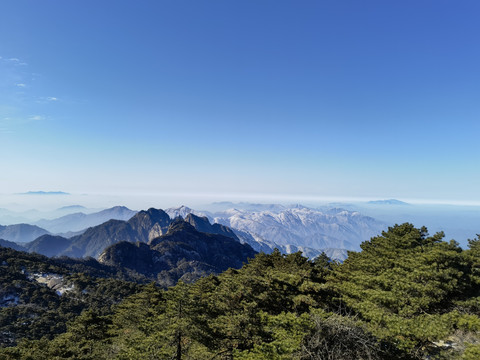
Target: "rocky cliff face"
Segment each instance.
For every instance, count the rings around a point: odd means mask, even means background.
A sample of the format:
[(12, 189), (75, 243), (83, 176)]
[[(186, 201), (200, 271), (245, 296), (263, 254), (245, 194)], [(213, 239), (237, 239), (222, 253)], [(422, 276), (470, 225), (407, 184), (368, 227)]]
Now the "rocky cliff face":
[(147, 242), (154, 238), (165, 234), (168, 229), (168, 227), (172, 220), (168, 214), (162, 210), (158, 209), (151, 208), (147, 210), (139, 212), (128, 221), (128, 222), (131, 227), (138, 235), (139, 241)]

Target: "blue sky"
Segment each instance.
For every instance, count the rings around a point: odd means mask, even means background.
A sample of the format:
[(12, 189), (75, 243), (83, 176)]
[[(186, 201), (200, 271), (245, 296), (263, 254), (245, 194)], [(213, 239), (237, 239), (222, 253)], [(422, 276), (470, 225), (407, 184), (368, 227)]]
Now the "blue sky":
[(224, 197), (313, 198), (397, 198), (411, 200), (480, 203), (480, 174), (478, 137), (480, 133), (480, 4), (476, 1), (218, 1), (41, 1), (5, 0), (0, 3), (0, 147), (3, 166), (0, 175), (0, 192), (6, 194), (37, 190), (90, 194), (140, 195), (153, 194)]

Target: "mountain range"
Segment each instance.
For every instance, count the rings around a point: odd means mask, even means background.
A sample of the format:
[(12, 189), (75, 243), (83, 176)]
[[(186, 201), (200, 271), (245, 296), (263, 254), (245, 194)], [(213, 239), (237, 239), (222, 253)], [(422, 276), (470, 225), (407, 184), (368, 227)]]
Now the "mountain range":
[(23, 223), (35, 225), (37, 221), (46, 220), (51, 220), (59, 218), (69, 214), (78, 213), (90, 214), (99, 212), (105, 209), (88, 208), (78, 204), (76, 205), (71, 205), (65, 206), (51, 210), (45, 210), (41, 211), (36, 209), (32, 209), (19, 211), (11, 210), (13, 209), (0, 208), (0, 224), (5, 225), (9, 225)]
[[(255, 204), (248, 205), (241, 203), (242, 207), (252, 209), (259, 208), (259, 211), (240, 209), (230, 209), (214, 212), (193, 210), (185, 206), (163, 210), (153, 208), (138, 212), (119, 206), (91, 214), (75, 213), (51, 220), (43, 220), (36, 223), (46, 226), (50, 230), (58, 230), (71, 231), (68, 235), (30, 225), (14, 225), (3, 227), (6, 231), (0, 232), (0, 238), (9, 241), (30, 240), (20, 245), (29, 251), (51, 256), (90, 257), (98, 257), (105, 248), (120, 242), (138, 242), (148, 244), (151, 240), (166, 234), (170, 225), (174, 219), (181, 218), (200, 232), (225, 236), (243, 244), (248, 244), (256, 251), (271, 253), (276, 247), (285, 254), (300, 251), (306, 256), (313, 258), (324, 252), (336, 259), (342, 260), (346, 258), (347, 250), (357, 250), (360, 243), (378, 234), (386, 228), (385, 224), (358, 212), (337, 208), (320, 211), (297, 205), (288, 208), (281, 205)], [(22, 229), (30, 229), (29, 239), (20, 236)], [(93, 225), (76, 233), (71, 232), (90, 224)], [(228, 204), (222, 203), (218, 208)]]
[(152, 209), (138, 212), (129, 221), (115, 220), (113, 219), (96, 226), (88, 228), (86, 231), (79, 235), (69, 238), (58, 236), (46, 235), (39, 238), (34, 241), (24, 245), (29, 251), (35, 251), (41, 254), (49, 256), (66, 256), (78, 258), (87, 257), (92, 257), (96, 258), (105, 248), (113, 244), (124, 241), (131, 242), (142, 242), (146, 243), (150, 240), (166, 233), (171, 222), (170, 217), (162, 210)]
[[(44, 219), (28, 224), (23, 223), (19, 224), (4, 225), (0, 225), (0, 239), (11, 241), (18, 243), (27, 243), (47, 234), (54, 234), (69, 238), (82, 233), (88, 228), (101, 224), (109, 220), (127, 220), (137, 213), (137, 212), (122, 206), (118, 206), (107, 209), (98, 212), (87, 214), (79, 212), (62, 216), (54, 219)], [(56, 209), (56, 213), (61, 213), (65, 211), (77, 210), (83, 208), (79, 206), (71, 206), (67, 208)]]
[(214, 221), (232, 228), (244, 231), (280, 245), (291, 245), (308, 247), (313, 249), (334, 248), (339, 248), (351, 250), (357, 250), (361, 242), (365, 241), (378, 234), (386, 228), (385, 224), (356, 212), (339, 209), (333, 213), (326, 213), (304, 207), (295, 207), (276, 212), (271, 211), (251, 212), (235, 209), (216, 214)]
[[(121, 242), (125, 242), (136, 243), (134, 242), (146, 243), (167, 233), (173, 220), (164, 210), (151, 208), (145, 211), (140, 211), (127, 221), (115, 220), (110, 220), (102, 224), (89, 228), (81, 234), (70, 238), (46, 234), (29, 243), (23, 245), (27, 249), (48, 256), (67, 256), (79, 258), (84, 257), (98, 257), (104, 249), (111, 245)], [(239, 239), (232, 230), (220, 224), (210, 224), (207, 217), (199, 217), (191, 213), (186, 215), (185, 222), (200, 232), (220, 235), (231, 239), (239, 244)]]
[(137, 213), (129, 221), (111, 220), (88, 229), (83, 234), (70, 238), (46, 234), (22, 246), (10, 241), (0, 240), (0, 246), (7, 247), (17, 250), (25, 250), (50, 257), (67, 256), (75, 258), (89, 257), (98, 258), (101, 264), (132, 272), (156, 281), (163, 286), (172, 286), (179, 280), (190, 282), (200, 277), (213, 273), (219, 273), (231, 267), (239, 269), (248, 258), (253, 258), (256, 253), (248, 244), (242, 244), (232, 230), (220, 224), (211, 224), (206, 217), (200, 217), (190, 213), (183, 219), (179, 217), (172, 219), (164, 210), (151, 208)]

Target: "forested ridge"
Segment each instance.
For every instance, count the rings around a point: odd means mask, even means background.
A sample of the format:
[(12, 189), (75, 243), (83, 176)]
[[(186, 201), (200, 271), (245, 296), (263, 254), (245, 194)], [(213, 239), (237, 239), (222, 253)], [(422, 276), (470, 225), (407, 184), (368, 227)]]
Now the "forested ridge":
[[(442, 232), (430, 236), (425, 229), (406, 223), (392, 227), (380, 235), (362, 243), (360, 252), (351, 252), (343, 263), (332, 262), (325, 255), (310, 261), (299, 253), (284, 255), (277, 251), (270, 254), (259, 253), (240, 269), (230, 269), (220, 274), (204, 277), (190, 284), (182, 282), (165, 290), (154, 283), (144, 284), (144, 278), (90, 261), (53, 259), (1, 248), (0, 271), (3, 298), (11, 301), (0, 309), (1, 359), (330, 359), (480, 359), (480, 238), (469, 241), (469, 248), (464, 250), (454, 241), (444, 241)], [(46, 286), (32, 284), (31, 276), (38, 273), (52, 273), (62, 275), (66, 286), (76, 284), (61, 296)], [(16, 321), (19, 311), (23, 312), (22, 322)], [(26, 295), (22, 290), (30, 287), (31, 291)]]

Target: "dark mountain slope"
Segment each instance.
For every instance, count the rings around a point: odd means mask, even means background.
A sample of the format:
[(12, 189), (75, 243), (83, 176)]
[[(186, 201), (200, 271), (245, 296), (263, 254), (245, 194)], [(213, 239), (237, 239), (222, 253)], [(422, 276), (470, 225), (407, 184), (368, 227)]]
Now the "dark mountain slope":
[(51, 257), (56, 255), (66, 250), (71, 244), (71, 240), (60, 236), (55, 236), (47, 234), (42, 236), (31, 242), (27, 244), (25, 244), (25, 248), (30, 252), (34, 252), (40, 254)]
[(117, 220), (111, 220), (99, 225), (88, 229), (82, 234), (71, 238), (71, 245), (65, 250), (60, 252), (60, 255), (64, 255), (72, 257), (85, 257), (87, 256), (96, 257), (108, 246), (123, 241), (143, 241), (132, 228), (128, 222)]
[(240, 243), (232, 238), (216, 234), (209, 234), (197, 231), (193, 226), (178, 218), (170, 226), (166, 234), (150, 241), (150, 245), (139, 243), (118, 243), (107, 248), (99, 257), (99, 262), (108, 265), (128, 268), (153, 279), (156, 278), (159, 283), (165, 286), (173, 285), (179, 280), (190, 282), (202, 276), (212, 273), (219, 273), (231, 267), (239, 269), (248, 258), (253, 258), (256, 252), (248, 245)]
[(167, 258), (172, 250), (170, 245), (181, 244), (181, 248), (188, 250), (193, 249), (198, 255), (201, 260), (216, 267), (222, 272), (230, 267), (240, 268), (248, 257), (253, 257), (256, 253), (249, 245), (241, 244), (237, 241), (231, 238), (222, 235), (205, 233), (198, 231), (188, 223), (180, 220), (176, 220), (169, 227), (167, 234), (151, 241), (150, 245), (153, 250), (163, 253), (167, 253)]
[(9, 248), (15, 250), (21, 251), (25, 251), (26, 249), (22, 246), (14, 242), (5, 240), (4, 239), (0, 239), (0, 246), (2, 247)]

